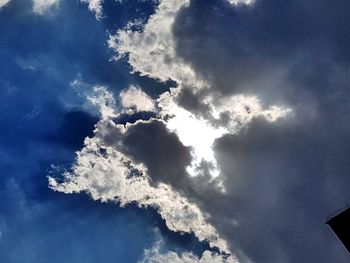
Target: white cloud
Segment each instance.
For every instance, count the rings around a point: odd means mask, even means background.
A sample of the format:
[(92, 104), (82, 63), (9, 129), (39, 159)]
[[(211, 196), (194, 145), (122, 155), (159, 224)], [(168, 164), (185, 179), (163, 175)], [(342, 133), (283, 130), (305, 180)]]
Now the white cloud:
[[(99, 109), (102, 118), (96, 125), (94, 137), (85, 139), (85, 147), (78, 153), (71, 172), (64, 172), (64, 181), (60, 183), (52, 177), (49, 177), (49, 185), (54, 190), (70, 194), (71, 193), (85, 192), (90, 194), (92, 198), (103, 202), (116, 201), (122, 206), (132, 203), (136, 203), (141, 207), (154, 207), (165, 221), (168, 228), (173, 231), (193, 233), (202, 241), (207, 240), (212, 247), (218, 247), (221, 251), (229, 252), (228, 246), (225, 240), (221, 239), (214, 227), (207, 222), (207, 217), (196, 204), (191, 202), (184, 196), (180, 194), (167, 184), (161, 183), (156, 186), (151, 184), (145, 167), (141, 164), (136, 164), (127, 156), (121, 152), (119, 147), (123, 136), (130, 127), (144, 121), (139, 121), (134, 124), (121, 125), (116, 123), (112, 120), (120, 114), (114, 110), (115, 102), (112, 94), (105, 87), (97, 86), (87, 96), (88, 100)], [(211, 148), (214, 140), (229, 132), (223, 128), (215, 128), (205, 121), (198, 119), (192, 114), (176, 105), (170, 93), (164, 93), (158, 101), (161, 112), (159, 117), (165, 117), (162, 115), (175, 115), (169, 119), (165, 123), (169, 130), (176, 132), (183, 143), (194, 148), (194, 160), (193, 167), (199, 164), (199, 159), (204, 159), (217, 165)], [(126, 98), (131, 94), (137, 94), (134, 102), (126, 102), (139, 107), (145, 107), (143, 99), (147, 96), (133, 86), (120, 94)], [(202, 133), (204, 137), (198, 136)], [(139, 175), (134, 177), (135, 173)]]
[[(179, 84), (179, 88), (173, 88), (171, 93), (165, 93), (160, 96), (157, 102), (160, 109), (159, 117), (165, 120), (166, 127), (177, 134), (182, 143), (193, 148), (193, 161), (188, 170), (192, 176), (196, 175), (196, 168), (202, 160), (212, 163), (214, 167), (212, 171), (213, 178), (221, 172), (218, 168), (212, 147), (215, 140), (226, 133), (236, 133), (243, 126), (250, 122), (254, 117), (261, 116), (273, 121), (284, 115), (289, 111), (276, 107), (263, 109), (258, 99), (249, 97), (239, 96), (220, 99), (216, 102), (210, 94), (205, 99), (211, 106), (211, 114), (214, 119), (219, 117), (222, 112), (228, 112), (230, 116), (229, 126), (215, 127), (207, 120), (196, 116), (179, 105), (175, 99), (184, 85), (200, 89), (206, 86), (206, 83), (198, 79), (192, 68), (176, 56), (173, 37), (171, 29), (178, 11), (182, 7), (188, 4), (189, 0), (163, 0), (142, 30), (133, 32), (131, 24), (123, 30), (119, 30), (116, 36), (110, 36), (109, 46), (117, 51), (120, 56), (127, 55), (133, 70), (145, 75), (164, 81), (170, 79), (176, 80)], [(217, 246), (223, 251), (229, 251), (226, 242), (220, 238), (213, 226), (207, 223), (207, 219), (197, 205), (191, 202), (167, 185), (162, 183), (156, 186), (151, 185), (145, 167), (133, 163), (131, 159), (120, 152), (118, 146), (121, 137), (133, 124), (129, 124), (125, 127), (114, 123), (112, 119), (118, 115), (114, 109), (115, 102), (113, 96), (104, 87), (95, 87), (93, 94), (88, 96), (89, 101), (98, 107), (102, 116), (101, 121), (97, 124), (94, 137), (85, 139), (85, 146), (77, 155), (76, 161), (71, 172), (64, 173), (64, 183), (58, 183), (55, 179), (50, 178), (50, 185), (52, 189), (66, 193), (87, 192), (96, 200), (107, 201), (118, 201), (122, 206), (135, 202), (142, 207), (154, 207), (165, 220), (169, 229), (173, 231), (192, 232), (201, 240), (207, 240), (211, 246)], [(120, 93), (121, 105), (125, 108), (133, 108), (137, 111), (151, 111), (155, 110), (154, 102), (142, 91), (134, 86)], [(96, 12), (98, 18), (102, 13), (102, 1), (81, 0), (89, 4), (89, 9)], [(104, 143), (105, 139), (113, 140), (113, 147)], [(131, 174), (136, 171), (143, 176), (136, 177)]]
[[(220, 114), (224, 113), (228, 113), (229, 118), (228, 122), (224, 124), (229, 134), (230, 133), (236, 133), (238, 132), (255, 118), (260, 117), (265, 119), (270, 122), (274, 122), (292, 113), (291, 109), (285, 106), (278, 106), (274, 105), (267, 108), (263, 107), (261, 102), (257, 96), (233, 95), (235, 96), (230, 96), (224, 97), (215, 102), (216, 101), (210, 101), (210, 103), (213, 107), (213, 118), (219, 118)], [(210, 96), (207, 100), (211, 100)]]
[(139, 263), (162, 263), (166, 262), (177, 263), (233, 263), (238, 261), (232, 260), (231, 261), (232, 256), (228, 259), (225, 258), (221, 255), (212, 253), (209, 251), (205, 251), (200, 258), (191, 253), (184, 253), (180, 255), (174, 252), (170, 252), (163, 254), (159, 253), (159, 251), (155, 250), (156, 251), (152, 250), (153, 251), (149, 251), (145, 252), (147, 253), (144, 259)]
[(192, 176), (196, 176), (196, 169), (203, 160), (213, 164), (211, 173), (214, 178), (221, 173), (217, 166), (212, 147), (215, 140), (226, 133), (236, 133), (255, 117), (263, 117), (270, 121), (274, 121), (288, 114), (290, 110), (285, 107), (274, 106), (264, 110), (257, 97), (233, 96), (216, 100), (210, 92), (203, 100), (210, 105), (212, 119), (219, 118), (221, 113), (229, 113), (229, 123), (220, 127), (211, 125), (209, 120), (203, 119), (184, 109), (174, 99), (184, 86), (197, 90), (208, 88), (208, 83), (200, 79), (191, 67), (176, 55), (172, 29), (178, 11), (189, 4), (189, 0), (162, 0), (155, 12), (141, 30), (135, 30), (132, 23), (109, 39), (109, 47), (115, 50), (119, 57), (127, 56), (134, 72), (164, 81), (171, 79), (178, 83), (178, 88), (171, 88), (171, 93), (166, 92), (159, 97), (158, 102), (161, 109), (160, 115), (173, 117), (167, 119), (166, 124), (168, 129), (175, 132), (185, 146), (192, 146), (193, 162), (187, 170)]
[(155, 13), (149, 19), (142, 31), (132, 30), (132, 23), (127, 26), (124, 30), (119, 30), (115, 36), (110, 36), (109, 42), (109, 47), (113, 49), (118, 53), (119, 57), (128, 56), (128, 62), (132, 67), (134, 72), (138, 72), (142, 75), (144, 75), (164, 81), (171, 79), (181, 82), (189, 82), (194, 80), (194, 73), (190, 66), (184, 63), (181, 59), (176, 56), (173, 36), (171, 30), (176, 17), (177, 13), (180, 8), (189, 4), (189, 0), (164, 0), (160, 2)]
[[(171, 130), (177, 133), (182, 143), (193, 148), (193, 161), (187, 172), (194, 176), (197, 168), (202, 160), (204, 160), (211, 163), (213, 168), (211, 172), (214, 178), (221, 172), (217, 167), (212, 147), (215, 140), (228, 132), (237, 131), (238, 127), (232, 128), (237, 124), (232, 122), (229, 130), (225, 127), (214, 127), (209, 124), (208, 120), (200, 119), (178, 105), (174, 99), (177, 93), (179, 93), (183, 86), (191, 86), (195, 89), (201, 89), (208, 86), (206, 83), (198, 78), (192, 68), (176, 56), (175, 47), (172, 31), (172, 27), (177, 14), (180, 8), (189, 4), (189, 0), (163, 0), (160, 3), (154, 15), (150, 17), (147, 23), (142, 30), (132, 30), (132, 23), (123, 30), (119, 30), (117, 35), (109, 37), (109, 47), (115, 50), (119, 56), (128, 56), (128, 62), (132, 67), (134, 72), (164, 81), (171, 79), (177, 81), (179, 85), (177, 89), (173, 88), (171, 93), (165, 93), (161, 95), (158, 101), (161, 109), (161, 114), (172, 116), (167, 122), (167, 127)], [(236, 118), (246, 119), (245, 124), (255, 116), (259, 115), (259, 110), (254, 111), (255, 115), (251, 114), (247, 117), (242, 116), (243, 112), (239, 112), (235, 107), (237, 103), (233, 104), (231, 100), (213, 111), (219, 115), (221, 112), (228, 111), (232, 114), (237, 114)], [(206, 100), (213, 100), (209, 96)]]
[[(174, 23), (180, 9), (189, 5), (190, 0), (161, 0), (154, 14), (148, 20), (141, 30), (135, 30), (133, 25), (137, 24), (136, 28), (140, 28), (139, 21), (129, 23), (124, 29), (118, 30), (116, 35), (111, 35), (109, 39), (108, 44), (111, 49), (115, 50), (117, 54), (116, 58), (128, 57), (128, 62), (132, 68), (132, 72), (138, 72), (142, 75), (161, 80), (162, 81), (173, 80), (177, 82), (181, 85), (193, 86), (193, 88), (202, 88), (207, 87), (207, 83), (198, 77), (196, 73), (188, 63), (186, 63), (176, 54), (174, 37), (172, 31)], [(252, 0), (231, 0), (231, 3), (237, 4), (243, 2), (247, 4), (252, 2)]]
[[(200, 117), (181, 107), (176, 99), (183, 87), (192, 87), (196, 91), (210, 88), (208, 83), (200, 79), (192, 68), (176, 55), (172, 27), (179, 9), (189, 4), (189, 0), (162, 0), (155, 13), (140, 30), (135, 30), (132, 23), (110, 38), (108, 44), (121, 56), (127, 56), (133, 71), (163, 81), (171, 79), (178, 83), (178, 87), (160, 95), (156, 103), (140, 89), (132, 87), (120, 93), (120, 104), (125, 108), (139, 111), (159, 109), (159, 117), (169, 130), (176, 133), (183, 145), (192, 147), (193, 161), (188, 169), (189, 174), (196, 177), (196, 169), (202, 160), (212, 163), (212, 177), (219, 175), (220, 171), (213, 150), (214, 141), (227, 133), (237, 133), (257, 116), (272, 122), (291, 113), (287, 107), (263, 107), (257, 97), (240, 95), (215, 98), (210, 92), (200, 101), (209, 105), (208, 118)], [(49, 183), (51, 188), (57, 191), (68, 193), (87, 192), (94, 200), (118, 202), (122, 206), (135, 202), (141, 207), (152, 207), (157, 210), (170, 230), (195, 234), (200, 241), (207, 240), (212, 247), (218, 247), (221, 251), (229, 252), (227, 242), (220, 237), (217, 231), (208, 221), (208, 216), (194, 203), (165, 183), (151, 184), (147, 169), (141, 164), (135, 164), (130, 157), (123, 154), (120, 150), (121, 139), (130, 127), (137, 124), (118, 125), (113, 120), (118, 114), (114, 108), (115, 102), (113, 96), (104, 87), (96, 87), (88, 100), (99, 108), (102, 116), (100, 121), (96, 126), (94, 138), (86, 138), (84, 148), (78, 152), (72, 171), (64, 173), (64, 180), (62, 184), (50, 176)], [(144, 262), (236, 262), (234, 256), (227, 259), (207, 251), (199, 258), (189, 253), (180, 255), (173, 252), (162, 254), (155, 247), (146, 253)], [(95, 12), (98, 19), (102, 17), (102, 1), (90, 0), (80, 0), (89, 4), (89, 9)], [(222, 113), (228, 113), (228, 123), (220, 124)]]
[[(211, 164), (211, 174), (212, 178), (216, 178), (220, 174), (220, 170), (217, 164), (213, 148), (214, 141), (225, 134), (236, 134), (240, 132), (242, 128), (251, 122), (254, 118), (261, 117), (268, 121), (273, 122), (292, 113), (291, 109), (284, 107), (272, 106), (268, 108), (264, 108), (258, 98), (254, 96), (249, 96), (239, 95), (222, 98), (215, 102), (211, 96), (202, 98), (210, 107), (210, 112), (207, 113), (211, 116), (210, 120), (199, 117), (179, 106), (176, 100), (180, 90), (176, 88), (168, 92), (162, 93), (158, 99), (158, 105), (161, 110), (160, 117), (166, 119), (166, 125), (168, 129), (176, 133), (183, 145), (192, 147), (192, 164), (186, 169), (191, 176), (198, 176), (197, 169), (203, 160)], [(220, 123), (220, 116), (224, 113), (228, 113), (228, 121), (221, 124), (213, 125), (211, 122)], [(221, 190), (225, 190), (223, 186)], [(168, 116), (172, 117), (166, 118)]]
[(144, 251), (144, 256), (142, 260), (137, 263), (162, 263), (166, 262), (175, 263), (238, 263), (237, 259), (232, 256), (227, 256), (223, 255), (213, 252), (207, 250), (203, 252), (203, 254), (199, 257), (190, 252), (186, 252), (179, 255), (178, 253), (171, 251), (164, 253), (162, 252), (163, 244), (163, 240), (160, 239), (153, 247)]
[(33, 12), (37, 13), (38, 14), (42, 15), (48, 12), (53, 8), (57, 8), (59, 4), (59, 0), (32, 0), (33, 4)]
[[(136, 203), (141, 207), (154, 207), (165, 221), (167, 226), (170, 230), (189, 233), (193, 233), (202, 241), (206, 240), (213, 247), (217, 247), (222, 251), (228, 252), (229, 250), (225, 240), (220, 238), (214, 227), (207, 222), (207, 218), (201, 211), (197, 205), (188, 201), (186, 197), (182, 196), (168, 185), (161, 183), (156, 186), (151, 185), (148, 177), (146, 168), (142, 165), (136, 165), (130, 158), (126, 156), (118, 150), (118, 145), (121, 137), (126, 132), (128, 128), (136, 124), (129, 124), (125, 127), (114, 123), (111, 114), (114, 110), (108, 106), (110, 96), (100, 87), (96, 87), (101, 97), (91, 98), (89, 99), (101, 109), (102, 118), (96, 126), (94, 138), (85, 138), (85, 147), (77, 153), (76, 160), (71, 172), (64, 172), (64, 182), (60, 183), (52, 177), (49, 177), (49, 185), (54, 190), (66, 193), (72, 193), (85, 192), (90, 194), (92, 198), (103, 202), (110, 201), (118, 201), (122, 207), (131, 203)], [(110, 142), (112, 137), (113, 141), (112, 146), (106, 145), (107, 138)], [(139, 176), (134, 176), (136, 171)]]
[(112, 94), (108, 91), (106, 87), (102, 86), (94, 86), (91, 92), (87, 94), (87, 100), (93, 105), (98, 108), (99, 111), (103, 119), (104, 118), (112, 118), (117, 116), (118, 115), (115, 111), (114, 109), (116, 104), (116, 102)]
[[(64, 177), (64, 182), (60, 184), (50, 176), (49, 181), (50, 187), (55, 190), (66, 193), (73, 193), (86, 192), (90, 194), (92, 198), (103, 202), (110, 201), (118, 201), (123, 206), (135, 202), (141, 207), (152, 207), (156, 208), (170, 230), (184, 232), (188, 233), (192, 232), (201, 240), (207, 240), (213, 246), (220, 247), (223, 251), (228, 251), (226, 242), (220, 239), (215, 229), (207, 223), (203, 214), (195, 204), (189, 203), (187, 199), (176, 192), (169, 185), (161, 184), (156, 187), (151, 186), (145, 170), (142, 166), (137, 166), (127, 157), (113, 148), (102, 146), (97, 137), (91, 139), (86, 139), (85, 146), (78, 154), (72, 173), (65, 172)], [(101, 125), (114, 125), (110, 122), (101, 122), (96, 129), (101, 129)], [(132, 172), (136, 170), (143, 175), (138, 177), (133, 177)]]
[(137, 88), (134, 86), (130, 86), (128, 89), (124, 90), (120, 93), (120, 98), (121, 104), (127, 111), (132, 113), (134, 112), (147, 111), (153, 112), (155, 109), (154, 101), (144, 92), (139, 88)]
[(243, 4), (249, 5), (254, 3), (256, 1), (254, 0), (228, 0), (230, 3), (234, 5)]
[(8, 4), (11, 0), (0, 0), (0, 9)]
[(197, 175), (196, 168), (200, 166), (200, 164), (203, 160), (212, 164), (212, 168), (211, 173), (213, 177), (217, 177), (220, 171), (217, 166), (212, 147), (215, 140), (227, 132), (226, 128), (221, 128), (213, 127), (207, 120), (198, 117), (178, 105), (174, 99), (177, 95), (177, 89), (173, 89), (171, 93), (167, 92), (161, 95), (158, 100), (159, 106), (161, 109), (161, 117), (172, 116), (166, 120), (166, 125), (168, 129), (176, 133), (183, 145), (192, 147), (192, 153), (193, 157), (191, 165), (186, 169), (192, 177)]
[(103, 16), (103, 8), (102, 3), (103, 5), (103, 0), (81, 0), (82, 3), (87, 3), (88, 5), (89, 10), (95, 13), (96, 19), (100, 20)]

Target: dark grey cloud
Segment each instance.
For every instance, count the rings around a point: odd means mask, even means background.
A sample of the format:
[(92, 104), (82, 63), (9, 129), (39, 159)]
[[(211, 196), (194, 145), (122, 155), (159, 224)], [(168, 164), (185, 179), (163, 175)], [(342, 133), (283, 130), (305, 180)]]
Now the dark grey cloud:
[[(134, 162), (144, 164), (148, 170), (148, 174), (154, 184), (165, 183), (170, 185), (193, 201), (199, 201), (204, 199), (204, 195), (212, 194), (214, 195), (218, 193), (218, 180), (212, 180), (211, 174), (212, 164), (203, 161), (197, 170), (198, 176), (194, 177), (190, 177), (186, 169), (192, 162), (191, 147), (184, 146), (178, 137), (176, 133), (170, 132), (162, 121), (156, 120), (152, 120), (148, 122), (140, 122), (128, 128), (126, 134), (120, 135), (120, 150), (131, 158)], [(114, 130), (111, 130), (111, 134), (116, 134)], [(114, 136), (114, 144), (116, 138)]]
[(176, 19), (173, 30), (175, 37), (177, 54), (192, 66), (198, 74), (211, 83), (211, 88), (224, 94), (230, 94), (240, 92), (257, 94), (269, 101), (279, 99), (291, 101), (301, 100), (299, 93), (306, 93), (318, 89), (318, 94), (330, 86), (326, 78), (339, 73), (340, 68), (347, 66), (350, 58), (348, 46), (350, 39), (350, 34), (347, 28), (350, 23), (348, 13), (350, 9), (349, 1), (289, 1), (259, 0), (252, 6), (240, 6), (236, 7), (223, 0), (198, 1), (193, 0), (188, 7), (182, 9)]
[[(344, 133), (341, 137), (334, 137), (336, 133), (346, 132), (341, 129), (332, 133), (327, 132), (327, 126), (319, 123), (314, 123), (320, 131), (316, 134), (315, 129), (306, 126), (298, 126), (271, 124), (261, 120), (257, 120), (240, 135), (227, 135), (217, 140), (215, 147), (218, 160), (223, 173), (228, 195), (221, 199), (220, 207), (227, 208), (220, 211), (208, 204), (207, 207), (215, 217), (214, 223), (227, 238), (231, 240), (233, 249), (240, 248), (256, 262), (346, 262), (349, 257), (324, 223), (336, 210), (349, 204), (349, 190), (350, 181), (348, 175), (349, 170), (346, 165), (350, 150), (348, 142), (348, 135)], [(237, 219), (238, 225), (230, 224), (229, 219)]]
[(153, 120), (150, 122), (141, 122), (129, 127), (123, 139), (123, 151), (130, 156), (137, 162), (142, 163), (146, 166), (151, 177), (154, 183), (164, 182), (179, 187), (184, 188), (186, 184), (184, 181), (187, 177), (186, 168), (191, 162), (191, 157), (190, 148), (183, 145), (175, 133), (169, 132), (162, 121)]
[(288, 119), (277, 123), (270, 123), (262, 119), (256, 119), (238, 135), (226, 135), (217, 140), (214, 146), (217, 160), (222, 171), (221, 177), (227, 193), (221, 193), (214, 181), (210, 182), (206, 163), (201, 167), (203, 175), (193, 178), (188, 178), (185, 169), (189, 162), (188, 150), (178, 140), (175, 134), (168, 132), (161, 122), (141, 123), (130, 128), (123, 142), (125, 152), (139, 162), (143, 162), (149, 170), (149, 174), (154, 182), (163, 182), (168, 183), (194, 201), (206, 212), (210, 214), (210, 221), (230, 244), (232, 251), (240, 256), (240, 262), (246, 262), (246, 255), (256, 262), (347, 262), (349, 257), (325, 222), (335, 212), (349, 204), (350, 194), (348, 190), (350, 183), (347, 164), (350, 151), (349, 136), (350, 124), (334, 126), (333, 132), (329, 132), (329, 123), (322, 120), (317, 120), (309, 124), (292, 122)]
[[(285, 103), (293, 108), (295, 116), (275, 123), (269, 123), (258, 118), (237, 135), (226, 135), (215, 142), (215, 153), (222, 172), (221, 176), (227, 191), (225, 195), (212, 188), (202, 187), (197, 201), (204, 210), (210, 213), (212, 222), (230, 243), (233, 250), (242, 256), (242, 252), (256, 262), (347, 262), (349, 257), (324, 222), (334, 213), (349, 204), (350, 170), (347, 165), (350, 154), (349, 135), (349, 79), (350, 5), (349, 1), (293, 1), (259, 0), (252, 6), (234, 6), (225, 1), (202, 1), (192, 0), (189, 6), (182, 9), (177, 18), (173, 29), (177, 54), (193, 67), (196, 72), (210, 84), (209, 92), (223, 96), (242, 93), (256, 95), (266, 103)], [(178, 102), (193, 112), (206, 111), (192, 92), (183, 92)]]
[(247, 257), (258, 263), (327, 262), (347, 262), (349, 257), (325, 223), (331, 214), (349, 204), (350, 170), (346, 164), (350, 155), (349, 132), (349, 66), (350, 58), (347, 46), (350, 41), (349, 27), (350, 21), (348, 1), (297, 1), (257, 0), (253, 6), (234, 6), (223, 0), (212, 0), (204, 1), (192, 0), (189, 5), (182, 9), (176, 19), (173, 29), (177, 54), (193, 67), (194, 71), (209, 83), (209, 89), (199, 92), (187, 87), (183, 89), (177, 99), (184, 108), (205, 117), (211, 108), (202, 102), (202, 96), (210, 94), (225, 96), (244, 93), (256, 95), (266, 104), (285, 103), (293, 109), (294, 116), (272, 123), (257, 118), (237, 135), (224, 135), (216, 141), (214, 148), (226, 193), (220, 192), (215, 180), (209, 181), (209, 163), (202, 162), (200, 177), (189, 178), (184, 168), (191, 163), (190, 150), (182, 145), (175, 134), (169, 132), (161, 121), (135, 124), (128, 129), (123, 140), (123, 151), (137, 161), (145, 164), (153, 181), (168, 183), (194, 201), (206, 212), (210, 214), (210, 221), (230, 244), (232, 251), (238, 255), (243, 263), (247, 262)]
[(193, 87), (185, 87), (180, 90), (179, 94), (176, 99), (177, 103), (183, 107), (185, 109), (199, 116), (202, 116), (206, 118), (210, 118), (210, 114), (209, 114), (211, 110), (210, 105), (207, 104), (203, 102), (203, 98), (208, 94), (208, 91), (204, 89), (196, 92), (195, 93)]

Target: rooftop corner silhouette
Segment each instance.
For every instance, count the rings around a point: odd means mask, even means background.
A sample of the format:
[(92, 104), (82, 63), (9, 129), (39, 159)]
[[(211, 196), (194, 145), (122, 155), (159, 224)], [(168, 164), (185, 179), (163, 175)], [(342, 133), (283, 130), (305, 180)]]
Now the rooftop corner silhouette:
[(332, 229), (348, 251), (350, 254), (350, 208), (347, 208), (347, 209), (338, 214), (326, 222)]

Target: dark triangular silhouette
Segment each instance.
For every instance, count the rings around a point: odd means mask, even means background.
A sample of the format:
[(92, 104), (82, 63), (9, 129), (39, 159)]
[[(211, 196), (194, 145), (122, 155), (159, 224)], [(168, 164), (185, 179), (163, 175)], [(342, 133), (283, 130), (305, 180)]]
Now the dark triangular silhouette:
[(333, 230), (349, 252), (350, 254), (350, 208), (348, 208), (334, 217), (328, 221), (326, 222), (332, 229)]

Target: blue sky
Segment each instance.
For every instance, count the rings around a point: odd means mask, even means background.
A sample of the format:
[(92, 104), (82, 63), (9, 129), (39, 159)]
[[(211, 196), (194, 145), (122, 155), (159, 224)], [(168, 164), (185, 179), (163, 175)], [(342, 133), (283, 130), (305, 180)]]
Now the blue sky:
[(29, 262), (163, 262), (234, 263), (348, 262), (349, 256), (324, 222), (349, 204), (350, 188), (348, 161), (350, 155), (349, 134), (349, 70), (350, 62), (348, 1), (279, 1), (275, 0), (237, 1), (228, 0), (90, 1), (57, 0), (47, 5), (41, 0), (0, 1), (0, 261), (6, 263)]
[[(109, 85), (116, 92), (131, 83), (144, 83), (143, 77), (131, 76), (125, 63), (121, 62), (110, 62), (111, 53), (106, 47), (107, 31), (120, 27), (135, 15), (148, 16), (154, 5), (146, 4), (123, 5), (111, 2), (110, 10), (115, 15), (99, 23), (85, 5), (72, 1), (61, 1), (59, 9), (50, 14), (39, 15), (34, 13), (30, 1), (13, 1), (0, 10), (0, 61), (1, 110), (0, 155), (1, 171), (0, 184), (0, 254), (3, 262), (135, 262), (141, 258), (144, 248), (156, 240), (155, 225), (167, 232), (161, 219), (153, 211), (144, 211), (132, 206), (122, 209), (115, 205), (95, 203), (86, 195), (68, 196), (51, 191), (47, 184), (47, 177), (53, 164), (68, 168), (74, 160), (75, 152), (81, 148), (85, 137), (91, 135), (98, 117), (82, 109), (84, 99), (71, 87), (70, 82), (80, 76), (87, 82)], [(189, 244), (197, 242), (191, 237), (183, 237), (180, 241)], [(179, 243), (178, 238), (169, 235), (169, 243)], [(152, 81), (145, 81), (145, 86), (152, 86)], [(143, 10), (141, 14), (136, 12), (137, 8)]]

